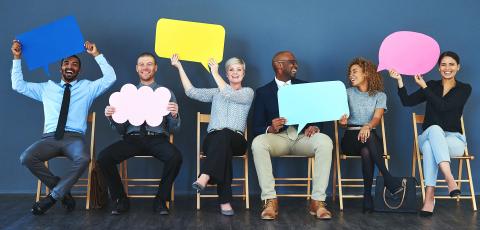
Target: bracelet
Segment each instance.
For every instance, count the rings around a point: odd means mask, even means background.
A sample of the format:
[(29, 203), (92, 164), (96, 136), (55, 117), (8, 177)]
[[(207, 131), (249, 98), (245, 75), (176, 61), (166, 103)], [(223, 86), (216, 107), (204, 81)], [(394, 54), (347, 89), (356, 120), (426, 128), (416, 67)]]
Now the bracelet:
[(363, 125), (366, 126), (369, 128), (370, 131), (372, 128), (369, 123), (366, 124)]

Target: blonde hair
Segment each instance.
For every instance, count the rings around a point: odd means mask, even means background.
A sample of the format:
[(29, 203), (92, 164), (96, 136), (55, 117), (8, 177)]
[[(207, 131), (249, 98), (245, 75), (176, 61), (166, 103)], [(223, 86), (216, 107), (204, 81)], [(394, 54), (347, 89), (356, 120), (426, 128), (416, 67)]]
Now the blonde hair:
[(228, 69), (231, 65), (235, 64), (239, 64), (242, 65), (244, 71), (246, 71), (246, 65), (244, 61), (240, 58), (236, 57), (233, 57), (229, 59), (225, 62), (225, 71), (229, 72), (228, 71)]

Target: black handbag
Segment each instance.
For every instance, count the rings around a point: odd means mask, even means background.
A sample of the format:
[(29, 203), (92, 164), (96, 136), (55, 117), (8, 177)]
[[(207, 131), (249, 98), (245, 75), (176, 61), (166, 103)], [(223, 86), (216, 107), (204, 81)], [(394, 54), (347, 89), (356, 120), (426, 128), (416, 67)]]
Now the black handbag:
[(416, 179), (412, 177), (408, 177), (402, 178), (402, 183), (403, 191), (393, 195), (385, 188), (383, 177), (378, 176), (376, 180), (375, 194), (374, 203), (374, 210), (380, 212), (388, 212), (411, 213), (417, 213)]

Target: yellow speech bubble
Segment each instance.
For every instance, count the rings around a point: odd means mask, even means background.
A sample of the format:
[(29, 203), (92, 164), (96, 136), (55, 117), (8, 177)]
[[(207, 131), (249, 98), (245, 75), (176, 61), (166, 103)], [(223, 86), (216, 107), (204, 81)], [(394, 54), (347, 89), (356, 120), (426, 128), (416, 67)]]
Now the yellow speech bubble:
[(214, 58), (217, 62), (221, 62), (223, 58), (225, 31), (224, 27), (220, 25), (194, 22), (185, 21), (162, 18), (157, 21), (155, 44), (155, 52), (159, 57), (170, 58), (173, 54), (177, 53), (182, 60), (197, 62), (200, 62), (209, 72), (208, 61), (210, 58)]

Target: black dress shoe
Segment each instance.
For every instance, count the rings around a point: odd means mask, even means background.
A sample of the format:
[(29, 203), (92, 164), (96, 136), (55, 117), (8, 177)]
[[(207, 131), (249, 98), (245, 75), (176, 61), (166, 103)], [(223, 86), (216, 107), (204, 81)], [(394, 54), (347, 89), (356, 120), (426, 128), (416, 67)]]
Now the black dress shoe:
[(154, 198), (153, 205), (153, 212), (157, 212), (161, 215), (169, 215), (169, 209), (167, 208), (166, 201), (161, 199), (159, 196), (157, 196)]
[(119, 215), (128, 211), (129, 209), (130, 204), (129, 203), (129, 199), (126, 197), (122, 197), (124, 198), (120, 198), (114, 201), (114, 207), (111, 213), (113, 215)]
[(456, 189), (452, 190), (449, 194), (450, 197), (455, 197), (461, 195), (461, 191), (459, 189)]
[(372, 213), (374, 209), (373, 200), (372, 196), (369, 194), (364, 194), (362, 209), (363, 214), (364, 213), (369, 212), (367, 213)]
[(69, 212), (73, 211), (75, 208), (76, 204), (75, 200), (71, 194), (70, 192), (69, 192), (65, 194), (61, 202), (62, 202), (62, 207), (63, 207)]
[(433, 212), (421, 210), (419, 213), (420, 216), (423, 217), (431, 217), (433, 214)]
[(49, 194), (48, 196), (41, 199), (32, 206), (31, 212), (35, 215), (42, 215), (56, 203), (56, 200)]
[(192, 183), (192, 188), (196, 190), (197, 192), (198, 193), (205, 189), (205, 186), (202, 185), (196, 181)]

